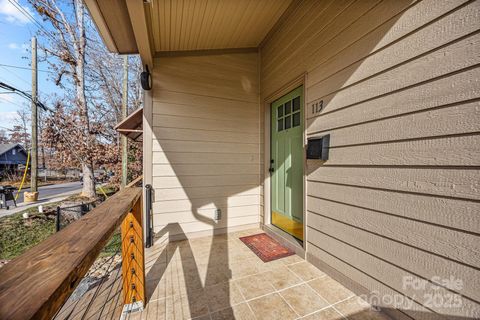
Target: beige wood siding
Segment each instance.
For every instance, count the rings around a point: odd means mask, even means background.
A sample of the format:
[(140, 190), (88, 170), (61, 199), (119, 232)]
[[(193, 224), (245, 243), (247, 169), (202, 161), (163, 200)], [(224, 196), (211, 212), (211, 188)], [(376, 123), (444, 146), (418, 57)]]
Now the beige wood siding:
[[(153, 185), (155, 192), (155, 201), (153, 205), (155, 231), (161, 233), (166, 230), (174, 234), (210, 231), (215, 228), (235, 227), (258, 224), (261, 199), (261, 191), (259, 187), (260, 160), (258, 60), (258, 53), (240, 53), (234, 54), (181, 57), (166, 57), (157, 59), (153, 73), (153, 153), (152, 157)], [(216, 223), (213, 219), (216, 207), (222, 210), (222, 219)]]
[[(412, 305), (399, 307), (403, 313), (415, 319), (427, 319), (480, 317), (480, 102), (480, 1), (475, 1), (329, 0), (323, 1), (303, 1), (265, 43), (261, 50), (261, 100), (278, 94), (294, 79), (305, 74), (307, 137), (330, 135), (330, 159), (324, 163), (317, 161), (307, 161), (307, 214), (306, 247), (308, 260), (324, 262), (367, 289), (385, 294), (405, 296)], [(439, 295), (447, 300), (453, 294), (462, 294), (461, 307), (450, 307), (447, 302), (430, 304), (429, 295)], [(449, 288), (442, 283), (436, 291), (431, 284), (434, 279), (462, 279), (462, 288)], [(428, 281), (425, 290), (415, 290), (402, 284), (404, 277)], [(320, 113), (312, 113), (311, 103), (321, 101), (325, 106)]]

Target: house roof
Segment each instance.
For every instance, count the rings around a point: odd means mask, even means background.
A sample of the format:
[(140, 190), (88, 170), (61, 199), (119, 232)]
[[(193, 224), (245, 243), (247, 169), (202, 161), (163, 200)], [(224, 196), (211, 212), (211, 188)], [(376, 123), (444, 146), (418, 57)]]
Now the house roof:
[(143, 108), (138, 108), (126, 118), (119, 123), (115, 126), (115, 130), (121, 134), (135, 141), (141, 141), (143, 133)]
[(16, 143), (12, 143), (8, 144), (0, 144), (0, 155), (3, 154), (17, 146), (26, 154), (28, 153), (26, 151), (20, 144)]

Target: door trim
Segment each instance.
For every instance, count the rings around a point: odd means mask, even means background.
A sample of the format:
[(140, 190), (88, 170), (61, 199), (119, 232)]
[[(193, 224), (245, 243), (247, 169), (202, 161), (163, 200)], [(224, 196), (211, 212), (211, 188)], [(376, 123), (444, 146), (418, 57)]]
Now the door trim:
[[(306, 80), (307, 74), (303, 73), (286, 84), (267, 97), (262, 99), (263, 100), (264, 134), (264, 144), (263, 183), (264, 196), (263, 207), (263, 223), (270, 228), (274, 228), (285, 235), (285, 239), (292, 239), (288, 242), (295, 242), (296, 247), (300, 245), (305, 251), (307, 240), (306, 242), (307, 237), (306, 196), (307, 192), (306, 175), (307, 170), (306, 165), (306, 156), (305, 152), (306, 144), (306, 130), (307, 124), (306, 117), (307, 113), (306, 111), (307, 97)], [(271, 103), (299, 87), (299, 86), (303, 86), (303, 97), (304, 105), (302, 106), (304, 109), (304, 126), (302, 135), (303, 143), (302, 151), (303, 155), (303, 223), (304, 241), (301, 242), (292, 236), (271, 224), (271, 182), (269, 170), (271, 155), (271, 148), (270, 144), (271, 140)]]

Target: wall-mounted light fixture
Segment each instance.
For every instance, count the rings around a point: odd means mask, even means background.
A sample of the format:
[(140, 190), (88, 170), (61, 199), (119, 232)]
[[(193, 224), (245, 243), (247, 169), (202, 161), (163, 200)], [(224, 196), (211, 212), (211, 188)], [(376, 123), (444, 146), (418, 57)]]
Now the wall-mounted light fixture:
[(152, 86), (152, 82), (151, 75), (148, 68), (148, 65), (145, 65), (145, 71), (143, 71), (140, 75), (141, 85), (143, 89), (148, 91), (151, 90)]

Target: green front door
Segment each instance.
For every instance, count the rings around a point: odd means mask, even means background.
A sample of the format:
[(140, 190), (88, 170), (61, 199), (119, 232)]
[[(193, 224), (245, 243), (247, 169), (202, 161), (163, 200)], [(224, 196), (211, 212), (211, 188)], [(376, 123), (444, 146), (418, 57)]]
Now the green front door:
[(271, 161), (270, 165), (271, 179), (271, 194), (272, 224), (289, 233), (299, 239), (303, 241), (303, 95), (302, 97), (303, 87), (299, 87), (271, 104)]

